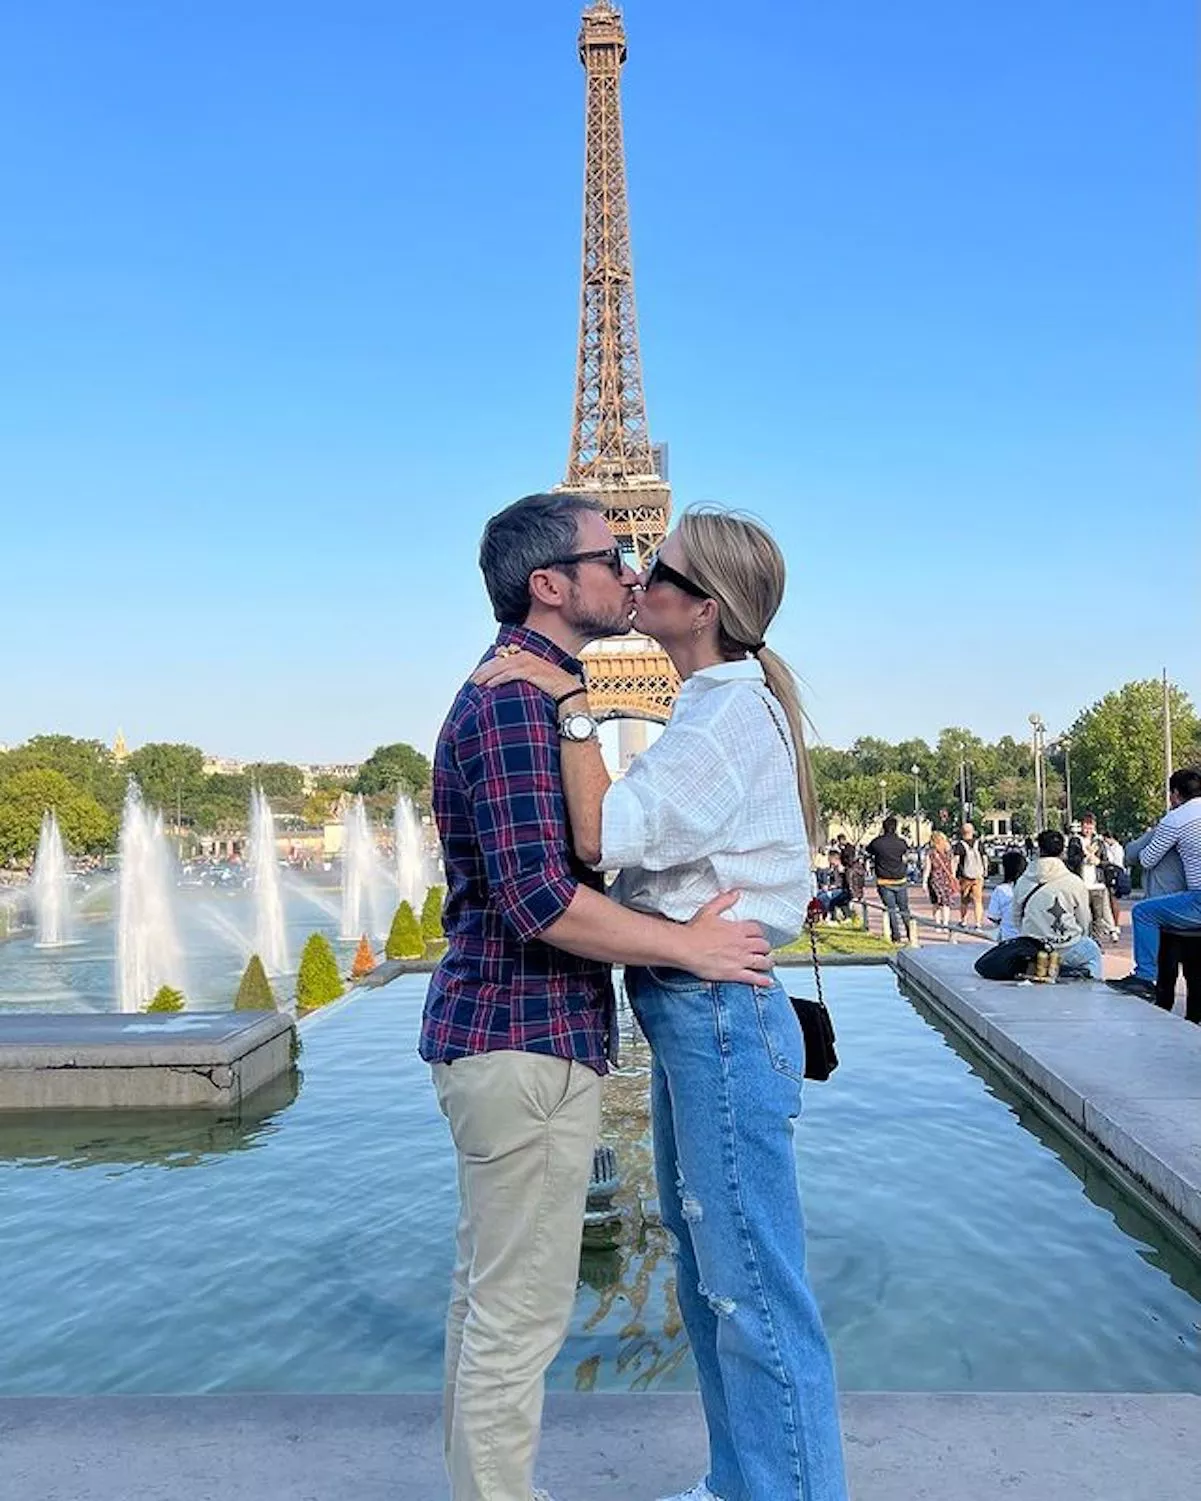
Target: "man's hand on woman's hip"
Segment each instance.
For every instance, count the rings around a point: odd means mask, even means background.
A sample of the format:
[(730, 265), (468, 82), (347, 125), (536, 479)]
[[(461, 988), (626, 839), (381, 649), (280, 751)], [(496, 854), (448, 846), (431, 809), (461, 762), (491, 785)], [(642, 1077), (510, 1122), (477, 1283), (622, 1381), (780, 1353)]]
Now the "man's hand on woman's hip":
[(680, 931), (680, 958), (677, 966), (707, 980), (767, 986), (771, 983), (771, 949), (759, 923), (747, 920), (731, 920), (721, 915), (738, 902), (741, 892), (728, 892), (711, 899)]

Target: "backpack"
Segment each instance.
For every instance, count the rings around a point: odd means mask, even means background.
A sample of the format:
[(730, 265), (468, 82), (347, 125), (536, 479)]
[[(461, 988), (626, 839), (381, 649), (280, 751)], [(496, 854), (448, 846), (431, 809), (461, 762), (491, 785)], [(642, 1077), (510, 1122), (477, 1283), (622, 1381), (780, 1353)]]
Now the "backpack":
[(974, 963), (975, 972), (983, 978), (998, 981), (1012, 981), (1024, 976), (1029, 965), (1043, 948), (1041, 941), (1032, 937), (1021, 936), (1000, 942), (980, 955)]

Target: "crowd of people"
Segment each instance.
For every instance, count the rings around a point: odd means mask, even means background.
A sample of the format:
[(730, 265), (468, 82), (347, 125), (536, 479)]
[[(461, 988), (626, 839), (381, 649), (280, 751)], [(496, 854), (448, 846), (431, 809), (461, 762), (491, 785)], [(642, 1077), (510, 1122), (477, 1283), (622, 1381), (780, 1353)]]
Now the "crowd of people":
[[(1171, 776), (1169, 811), (1157, 825), (1125, 845), (1087, 812), (1065, 832), (1048, 829), (1016, 846), (989, 852), (971, 822), (963, 823), (954, 841), (937, 829), (923, 849), (915, 849), (899, 834), (895, 816), (884, 817), (881, 832), (862, 847), (842, 838), (819, 854), (815, 873), (819, 899), (828, 922), (847, 921), (872, 880), (894, 943), (911, 939), (910, 888), (920, 885), (928, 895), (936, 925), (991, 932), (1002, 942), (1021, 936), (1034, 937), (1058, 953), (1061, 973), (1102, 977), (1104, 947), (1121, 941), (1122, 900), (1132, 894), (1130, 868), (1137, 862), (1143, 869), (1145, 897), (1132, 909), (1136, 966), (1131, 974), (1110, 984), (1127, 993), (1154, 998), (1160, 943), (1201, 927), (1201, 772), (1185, 768)], [(1000, 869), (985, 906), (986, 884), (994, 862)]]

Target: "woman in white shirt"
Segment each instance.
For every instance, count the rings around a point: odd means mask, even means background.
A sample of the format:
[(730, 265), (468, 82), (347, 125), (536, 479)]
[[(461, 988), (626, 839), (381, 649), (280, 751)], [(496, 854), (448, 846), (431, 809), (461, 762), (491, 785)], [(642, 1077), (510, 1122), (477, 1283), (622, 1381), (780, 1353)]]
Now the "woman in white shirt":
[(1002, 854), (1002, 881), (993, 889), (986, 914), (989, 921), (999, 926), (999, 941), (1005, 941), (1020, 935), (1020, 924), (1015, 924), (1012, 906), (1014, 886), (1027, 867), (1027, 860), (1020, 850), (1009, 849)]
[[(805, 1274), (805, 1246), (793, 1143), (793, 1122), (800, 1110), (804, 1057), (800, 1028), (783, 987), (708, 983), (684, 971), (630, 967), (625, 986), (654, 1054), (652, 1096), (655, 1154), (663, 1222), (677, 1239), (677, 1294), (696, 1360), (711, 1444), (707, 1478), (676, 1501), (845, 1501), (846, 1492), (833, 1365), (822, 1322)], [(564, 789), (577, 853), (596, 868), (621, 871), (612, 894), (631, 907), (684, 922), (720, 892), (739, 893), (730, 915), (759, 921), (773, 946), (791, 942), (801, 932), (812, 891), (809, 852), (817, 821), (797, 690), (790, 671), (762, 640), (784, 594), (785, 568), (779, 548), (761, 525), (735, 513), (708, 508), (686, 512), (643, 576), (634, 627), (660, 641), (684, 682), (665, 733), (611, 785), (577, 679), (524, 653), (488, 662), (475, 674), (478, 683), (530, 680), (560, 703)]]

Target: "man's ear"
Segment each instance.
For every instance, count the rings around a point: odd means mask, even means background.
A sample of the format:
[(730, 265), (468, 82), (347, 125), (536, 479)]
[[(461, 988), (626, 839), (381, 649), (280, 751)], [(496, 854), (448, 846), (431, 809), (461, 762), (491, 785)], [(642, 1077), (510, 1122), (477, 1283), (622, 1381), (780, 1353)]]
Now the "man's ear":
[(531, 602), (549, 608), (557, 609), (563, 606), (566, 596), (563, 577), (548, 569), (536, 569), (531, 574), (529, 580), (529, 591)]

